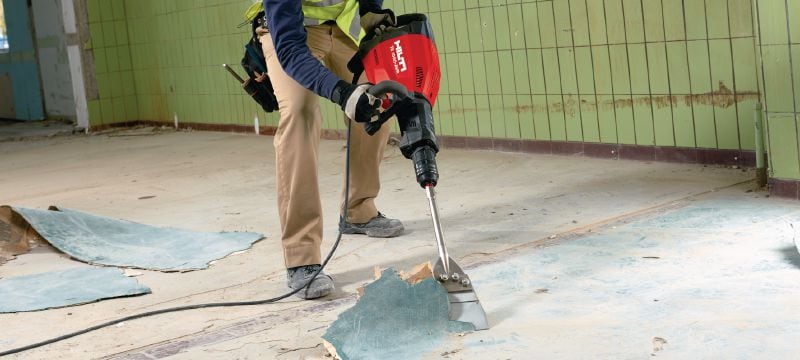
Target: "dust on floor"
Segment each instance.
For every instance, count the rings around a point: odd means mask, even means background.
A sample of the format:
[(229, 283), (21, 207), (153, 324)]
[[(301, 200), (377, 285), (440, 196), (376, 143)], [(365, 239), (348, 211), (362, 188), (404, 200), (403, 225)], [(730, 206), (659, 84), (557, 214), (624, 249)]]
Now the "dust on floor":
[[(745, 298), (726, 303), (729, 295), (755, 296), (755, 291), (725, 292), (747, 280), (770, 280), (771, 290), (784, 308), (797, 308), (785, 286), (796, 270), (783, 252), (771, 251), (791, 242), (781, 227), (757, 232), (729, 231), (723, 226), (708, 230), (663, 228), (642, 218), (641, 227), (605, 224), (641, 214), (643, 209), (673, 207), (675, 202), (710, 202), (709, 208), (749, 205), (777, 209), (781, 217), (797, 211), (797, 204), (767, 199), (748, 184), (729, 187), (755, 177), (753, 172), (727, 168), (444, 149), (440, 156), (441, 181), (438, 194), (444, 231), (452, 256), (467, 266), (493, 325), (489, 331), (453, 338), (448, 346), (429, 355), (433, 358), (529, 358), (531, 348), (548, 357), (605, 356), (635, 358), (654, 353), (654, 337), (666, 340), (657, 354), (682, 354), (719, 348), (742, 328), (748, 336), (773, 336), (789, 325), (771, 317), (759, 322), (738, 316)], [(154, 294), (32, 314), (0, 315), (9, 335), (0, 338), (0, 348), (11, 348), (129, 314), (171, 306), (210, 301), (251, 300), (269, 297), (285, 290), (285, 274), (277, 238), (279, 231), (274, 196), (274, 154), (269, 137), (220, 133), (162, 132), (149, 136), (83, 136), (0, 144), (0, 179), (3, 203), (35, 208), (56, 204), (159, 226), (178, 226), (197, 231), (255, 231), (268, 236), (251, 250), (219, 261), (207, 270), (179, 275), (144, 271), (138, 280), (150, 286)], [(347, 235), (329, 268), (339, 287), (331, 298), (313, 302), (290, 301), (270, 306), (197, 311), (139, 320), (27, 353), (24, 358), (74, 358), (123, 357), (146, 353), (152, 358), (321, 358), (325, 352), (319, 338), (338, 314), (353, 303), (356, 289), (371, 278), (373, 266), (405, 268), (437, 256), (424, 194), (414, 182), (411, 164), (393, 147), (388, 150), (382, 172), (381, 211), (404, 221), (408, 232), (401, 238), (378, 240)], [(320, 183), (325, 214), (325, 252), (335, 236), (344, 154), (341, 141), (321, 142)], [(65, 260), (58, 254), (41, 250), (20, 257), (0, 267), (0, 278), (28, 274), (62, 266)], [(766, 273), (743, 267), (729, 268), (738, 251), (763, 261)], [(718, 287), (696, 293), (691, 289), (710, 282)], [(655, 220), (670, 213), (647, 213)], [(699, 329), (680, 335), (674, 329)], [(715, 226), (708, 220), (691, 226)], [(770, 300), (763, 311), (779, 305)], [(764, 303), (764, 295), (749, 300)], [(651, 304), (663, 302), (656, 313)], [(769, 225), (762, 220), (753, 228)], [(610, 336), (597, 336), (605, 329)]]

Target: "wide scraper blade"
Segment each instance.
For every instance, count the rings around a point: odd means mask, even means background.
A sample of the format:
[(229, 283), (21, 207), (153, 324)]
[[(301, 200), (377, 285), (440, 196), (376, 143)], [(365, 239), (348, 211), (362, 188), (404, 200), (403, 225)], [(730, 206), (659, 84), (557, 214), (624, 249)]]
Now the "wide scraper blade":
[(476, 330), (484, 330), (489, 328), (488, 321), (484, 310), (472, 286), (472, 281), (456, 262), (449, 258), (450, 266), (450, 274), (446, 274), (441, 259), (436, 262), (433, 270), (434, 276), (445, 288), (448, 293), (450, 304), (450, 311), (449, 309), (450, 320), (464, 322), (473, 324)]

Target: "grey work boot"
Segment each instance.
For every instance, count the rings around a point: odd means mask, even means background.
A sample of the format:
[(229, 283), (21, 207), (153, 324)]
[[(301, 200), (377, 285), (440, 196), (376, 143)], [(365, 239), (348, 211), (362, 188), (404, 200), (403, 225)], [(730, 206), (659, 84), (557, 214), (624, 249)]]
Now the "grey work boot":
[(405, 229), (403, 225), (398, 219), (390, 219), (381, 213), (378, 213), (376, 217), (372, 218), (369, 222), (361, 224), (350, 223), (343, 220), (340, 223), (340, 231), (344, 234), (364, 234), (370, 237), (383, 238), (395, 237), (401, 235)]
[[(334, 284), (332, 278), (323, 272), (321, 272), (308, 287), (295, 294), (295, 296), (308, 300), (323, 297), (331, 293), (334, 289)], [(321, 265), (306, 265), (287, 269), (287, 277), (289, 289), (295, 290), (305, 285), (311, 278), (316, 271), (320, 269)]]

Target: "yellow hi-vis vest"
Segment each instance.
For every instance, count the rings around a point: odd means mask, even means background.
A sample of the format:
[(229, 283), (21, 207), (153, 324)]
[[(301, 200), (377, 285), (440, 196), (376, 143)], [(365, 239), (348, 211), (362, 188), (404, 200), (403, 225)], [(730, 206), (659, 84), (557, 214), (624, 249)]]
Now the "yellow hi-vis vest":
[[(327, 21), (335, 21), (339, 28), (353, 40), (358, 45), (361, 39), (365, 34), (360, 24), (359, 5), (359, 0), (298, 0), (302, 2), (302, 8), (305, 19), (304, 25), (309, 26), (318, 25)], [(259, 0), (250, 7), (245, 14), (245, 19), (250, 23), (263, 9), (263, 1)]]

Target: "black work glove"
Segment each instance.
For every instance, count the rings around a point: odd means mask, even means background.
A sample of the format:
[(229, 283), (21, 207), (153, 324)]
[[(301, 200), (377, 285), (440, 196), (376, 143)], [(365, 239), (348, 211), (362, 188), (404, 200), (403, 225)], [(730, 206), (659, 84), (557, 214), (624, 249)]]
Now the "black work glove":
[(359, 123), (366, 123), (372, 121), (377, 114), (381, 104), (380, 99), (368, 93), (368, 90), (374, 85), (368, 84), (354, 85), (340, 80), (334, 89), (331, 100), (339, 105), (343, 110), (348, 118)]
[(396, 17), (392, 10), (386, 9), (379, 10), (375, 9), (376, 10), (371, 10), (361, 15), (360, 21), (363, 29), (368, 33), (375, 31), (379, 33), (387, 27), (396, 27)]

